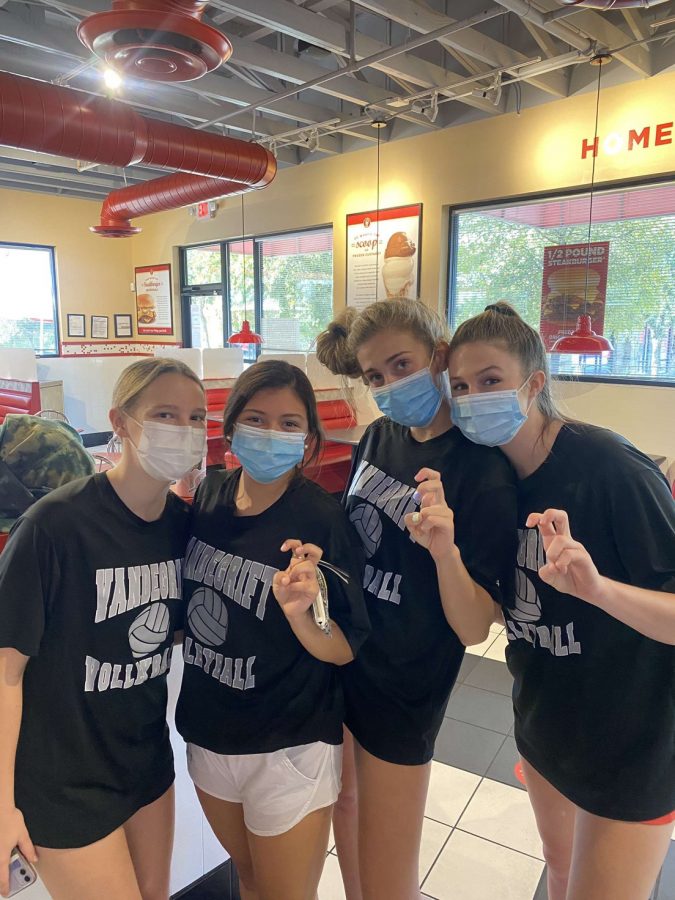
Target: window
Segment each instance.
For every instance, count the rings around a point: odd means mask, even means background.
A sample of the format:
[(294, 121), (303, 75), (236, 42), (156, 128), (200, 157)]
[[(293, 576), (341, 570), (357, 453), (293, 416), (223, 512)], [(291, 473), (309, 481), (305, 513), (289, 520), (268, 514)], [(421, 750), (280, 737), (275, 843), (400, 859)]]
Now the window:
[(0, 347), (33, 349), (38, 356), (58, 355), (58, 332), (54, 250), (50, 247), (16, 244), (0, 243)]
[(450, 319), (453, 327), (499, 299), (509, 300), (533, 327), (542, 327), (542, 306), (545, 319), (557, 303), (561, 334), (574, 330), (577, 316), (585, 311), (604, 320), (603, 334), (610, 339), (615, 351), (600, 356), (551, 354), (551, 369), (556, 374), (595, 378), (622, 378), (657, 383), (675, 383), (675, 183), (595, 192), (590, 242), (608, 245), (606, 298), (603, 305), (601, 290), (567, 288), (556, 297), (548, 270), (544, 271), (545, 252), (580, 244), (582, 254), (587, 251), (590, 198), (587, 194), (452, 211), (451, 229)]
[[(263, 338), (265, 351), (307, 351), (316, 337), (333, 316), (333, 274), (332, 227), (314, 229), (184, 248), (181, 255), (184, 333), (186, 345), (198, 347), (223, 347), (232, 333), (240, 329), (245, 317)], [(246, 358), (255, 359), (255, 347), (248, 347), (245, 353)]]

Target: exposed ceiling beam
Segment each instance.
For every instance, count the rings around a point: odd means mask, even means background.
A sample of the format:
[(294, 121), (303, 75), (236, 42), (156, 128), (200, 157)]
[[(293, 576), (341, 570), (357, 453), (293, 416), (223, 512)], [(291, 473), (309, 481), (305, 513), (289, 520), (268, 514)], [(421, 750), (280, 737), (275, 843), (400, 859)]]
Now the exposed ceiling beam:
[[(249, 68), (295, 84), (301, 85), (317, 78), (326, 73), (326, 69), (314, 62), (279, 52), (263, 45), (257, 44), (241, 37), (231, 36), (234, 50), (233, 57)], [(364, 81), (358, 80), (350, 75), (336, 77), (311, 89), (354, 104), (360, 107), (380, 104), (395, 93)], [(406, 120), (418, 125), (423, 124), (418, 115), (405, 115)]]
[(550, 58), (556, 55), (558, 51), (551, 35), (531, 22), (524, 18), (519, 19), (533, 38), (546, 57)]
[[(524, 54), (505, 45), (482, 33), (475, 28), (466, 28), (447, 37), (440, 38), (438, 42), (446, 48), (453, 48), (476, 59), (493, 68), (499, 66), (508, 67), (517, 65), (529, 59)], [(389, 18), (420, 33), (426, 34), (447, 25), (453, 24), (458, 20), (449, 17), (415, 0), (358, 0), (358, 5), (378, 14)], [(566, 75), (560, 70), (527, 79), (535, 86), (557, 97), (566, 97), (568, 92), (568, 81)]]
[[(608, 18), (590, 10), (586, 10), (576, 6), (561, 10), (557, 0), (541, 0), (538, 7), (531, 0), (496, 0), (504, 7), (545, 30), (574, 47), (587, 52), (589, 44), (597, 43), (600, 49), (605, 48), (611, 49), (623, 46), (626, 42), (626, 33), (610, 22)], [(651, 74), (651, 64), (648, 51), (644, 47), (634, 46), (616, 54), (616, 58), (627, 65), (643, 77)], [(561, 12), (565, 15), (572, 18), (573, 22), (568, 24), (565, 18), (560, 17)]]
[[(603, 15), (591, 9), (577, 9), (572, 18), (572, 23), (603, 47), (610, 49), (622, 47), (629, 42), (629, 38), (625, 31), (614, 24), (607, 15)], [(649, 46), (635, 45), (614, 54), (616, 58), (641, 76), (650, 76), (652, 72), (652, 63)], [(553, 4), (546, 3), (556, 11), (560, 8), (554, 0)]]
[[(245, 106), (263, 101), (260, 109), (262, 113), (271, 112), (276, 116), (296, 122), (311, 123), (324, 120), (335, 114), (333, 109), (292, 99), (275, 103), (273, 110), (266, 107), (264, 101), (266, 97), (271, 96), (270, 92), (241, 82), (240, 80), (211, 73), (196, 81), (177, 84), (170, 86), (144, 83), (137, 80), (128, 80), (127, 91), (135, 94), (144, 88), (150, 96), (156, 92), (175, 95), (173, 91), (178, 91), (184, 98), (186, 93), (208, 95), (220, 102), (230, 102), (236, 105)], [(2, 14), (0, 40), (54, 55), (54, 47), (59, 47), (59, 54), (81, 63), (90, 59), (85, 49), (72, 32), (48, 27), (36, 28), (9, 12)], [(210, 116), (206, 114), (203, 120), (207, 120)], [(153, 108), (149, 103), (148, 108)]]
[[(300, 84), (307, 82), (326, 72), (325, 68), (312, 62), (279, 52), (244, 38), (228, 35), (234, 46), (233, 61), (251, 69)], [(333, 79), (325, 85), (317, 86), (314, 90), (363, 106), (380, 102), (393, 93), (350, 76)], [(429, 64), (416, 57), (406, 57), (412, 60), (416, 78), (409, 78), (393, 70), (388, 72), (392, 77), (403, 77), (415, 85), (449, 84), (452, 78), (461, 78), (440, 67)], [(68, 55), (81, 62), (84, 51), (73, 33), (60, 29), (49, 29), (50, 39), (60, 33), (59, 49), (46, 48), (38, 40), (39, 48), (60, 54)], [(109, 8), (105, 0), (62, 0), (57, 7), (84, 16)], [(324, 23), (342, 35), (342, 56), (348, 56), (348, 34), (343, 26), (288, 2), (286, 5), (311, 18), (305, 21)], [(494, 116), (499, 111), (491, 102), (479, 97), (467, 97), (461, 102)], [(366, 43), (362, 56), (386, 48), (385, 44), (365, 38)], [(249, 18), (248, 3), (242, 3), (227, 13), (233, 17)], [(181, 89), (199, 91), (204, 78), (195, 82), (183, 84)], [(418, 125), (426, 124), (416, 114), (405, 114), (403, 118)], [(30, 45), (33, 28), (24, 28), (21, 38)], [(303, 39), (324, 46), (317, 35), (305, 34)], [(263, 0), (262, 7), (269, 6), (268, 0)], [(394, 62), (406, 58), (399, 56), (394, 58)], [(214, 3), (221, 8), (223, 3)], [(218, 75), (206, 76), (215, 79)], [(279, 27), (274, 30), (285, 31)]]
[(43, 194), (46, 187), (48, 193), (75, 192), (84, 199), (97, 200), (103, 200), (109, 192), (104, 188), (89, 188), (85, 185), (57, 181), (50, 177), (31, 178), (4, 172), (0, 166), (0, 183), (4, 184), (9, 189), (40, 189)]
[(622, 14), (635, 38), (641, 40), (645, 39), (651, 36), (650, 30), (641, 14), (635, 9), (621, 9)]
[(48, 178), (58, 182), (77, 182), (83, 189), (87, 188), (96, 189), (107, 192), (124, 186), (123, 180), (118, 178), (114, 179), (102, 177), (96, 174), (92, 174), (88, 171), (80, 175), (76, 172), (61, 172), (54, 168), (50, 169), (35, 165), (29, 167), (15, 164), (0, 158), (0, 168), (4, 173), (24, 177)]
[[(303, 4), (305, 8), (315, 12), (322, 12), (332, 8), (340, 4), (343, 0), (316, 0), (313, 2)], [(274, 29), (268, 28), (260, 28), (247, 35), (249, 40), (257, 41), (269, 35), (275, 33)]]
[[(68, 158), (2, 146), (0, 146), (0, 161), (4, 160), (25, 162), (37, 166), (50, 166), (70, 170), (76, 178), (81, 175), (77, 168), (77, 161)], [(124, 183), (125, 176), (128, 183), (142, 182), (166, 173), (161, 170), (137, 167), (124, 171), (118, 167), (100, 165), (96, 167), (96, 174), (118, 178)], [(30, 172), (31, 168), (25, 167), (25, 171)]]
[[(308, 41), (343, 56), (349, 56), (349, 36), (345, 27), (339, 23), (297, 6), (289, 0), (215, 0), (214, 5), (297, 38)], [(451, 86), (454, 80), (461, 80), (458, 75), (409, 53), (402, 53), (372, 65), (377, 69), (404, 79), (420, 87)], [(359, 60), (387, 50), (390, 46), (358, 32), (355, 41), (355, 57)], [(496, 110), (491, 104), (472, 97), (462, 101), (494, 114)]]

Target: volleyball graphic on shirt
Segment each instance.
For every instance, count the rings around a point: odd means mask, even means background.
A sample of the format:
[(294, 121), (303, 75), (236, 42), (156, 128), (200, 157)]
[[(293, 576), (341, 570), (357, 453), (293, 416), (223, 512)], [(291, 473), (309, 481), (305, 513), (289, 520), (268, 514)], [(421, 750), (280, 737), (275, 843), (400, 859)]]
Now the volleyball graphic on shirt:
[(217, 593), (211, 589), (206, 587), (198, 589), (194, 592), (188, 605), (187, 618), (190, 629), (197, 640), (205, 645), (214, 646), (221, 645), (227, 639), (229, 617), (226, 607)]
[(170, 616), (168, 608), (164, 603), (158, 602), (144, 608), (134, 620), (129, 629), (128, 636), (130, 647), (134, 657), (139, 658), (154, 653), (165, 641), (169, 633), (170, 621)]
[(534, 585), (521, 569), (517, 568), (515, 582), (515, 607), (509, 610), (509, 615), (514, 621), (526, 623), (533, 623), (539, 621), (542, 615), (541, 603)]
[(373, 556), (380, 546), (382, 535), (382, 523), (377, 509), (368, 503), (355, 506), (350, 512), (349, 517), (362, 542), (367, 557)]

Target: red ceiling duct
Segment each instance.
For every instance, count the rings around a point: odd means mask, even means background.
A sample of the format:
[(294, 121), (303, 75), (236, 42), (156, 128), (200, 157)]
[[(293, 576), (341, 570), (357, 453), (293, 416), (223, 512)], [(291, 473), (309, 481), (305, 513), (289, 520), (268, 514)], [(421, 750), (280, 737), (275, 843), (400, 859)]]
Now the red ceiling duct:
[(670, 1), (668, 0), (559, 0), (565, 6), (573, 6), (591, 9), (595, 9), (608, 11), (614, 9), (639, 8), (643, 8), (647, 9)]
[(130, 224), (129, 217), (176, 208), (199, 201), (267, 186), (277, 173), (274, 155), (260, 145), (143, 117), (126, 104), (0, 71), (0, 145), (32, 150), (89, 162), (115, 166), (146, 165), (190, 174), (175, 174), (113, 192), (103, 205), (101, 223), (95, 230), (106, 236), (127, 236), (138, 232)]
[(181, 0), (114, 0), (112, 10), (91, 15), (79, 24), (77, 31), (80, 41), (93, 53), (119, 72), (133, 77), (162, 82), (182, 82), (197, 79), (215, 69), (232, 55), (232, 45), (228, 38), (218, 30), (202, 22), (201, 18), (207, 3)]

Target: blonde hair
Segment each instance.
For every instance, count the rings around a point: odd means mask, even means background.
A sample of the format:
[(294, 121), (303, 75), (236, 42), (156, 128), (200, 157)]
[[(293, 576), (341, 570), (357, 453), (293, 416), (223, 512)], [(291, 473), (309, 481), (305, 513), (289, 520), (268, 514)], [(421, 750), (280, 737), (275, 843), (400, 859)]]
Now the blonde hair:
[(520, 317), (517, 311), (507, 301), (499, 301), (486, 307), (482, 313), (476, 315), (459, 325), (450, 343), (450, 355), (462, 345), (478, 342), (498, 344), (519, 360), (524, 377), (528, 377), (536, 371), (544, 371), (547, 380), (535, 400), (539, 410), (548, 421), (559, 419), (565, 420), (557, 408), (551, 392), (549, 367), (545, 347), (539, 333)]
[(352, 378), (358, 378), (363, 375), (356, 356), (360, 346), (381, 331), (395, 330), (408, 332), (425, 344), (432, 354), (440, 342), (449, 340), (449, 331), (445, 322), (421, 301), (393, 299), (371, 304), (359, 313), (352, 307), (346, 307), (317, 338), (316, 349), (318, 360), (333, 373)]
[(156, 379), (166, 374), (179, 374), (195, 382), (203, 392), (204, 388), (202, 382), (194, 371), (184, 363), (178, 360), (167, 358), (154, 357), (143, 359), (133, 363), (124, 370), (119, 377), (113, 389), (112, 407), (123, 412), (128, 412), (136, 405), (145, 389), (151, 385)]

